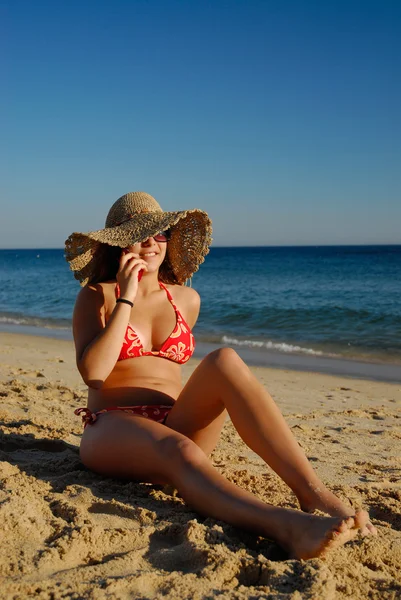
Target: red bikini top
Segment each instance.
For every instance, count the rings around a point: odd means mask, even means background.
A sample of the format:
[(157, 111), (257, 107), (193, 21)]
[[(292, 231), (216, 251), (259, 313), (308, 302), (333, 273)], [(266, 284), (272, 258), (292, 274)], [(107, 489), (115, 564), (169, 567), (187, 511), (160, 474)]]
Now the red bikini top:
[[(193, 354), (195, 345), (194, 337), (191, 331), (174, 302), (170, 293), (163, 283), (159, 282), (160, 287), (166, 291), (167, 297), (174, 309), (176, 314), (176, 324), (173, 331), (158, 351), (151, 351), (145, 352), (143, 348), (142, 342), (130, 323), (128, 324), (118, 361), (143, 356), (155, 356), (168, 359), (179, 364), (183, 364), (187, 362)], [(116, 298), (120, 297), (120, 291), (118, 283), (116, 286)]]

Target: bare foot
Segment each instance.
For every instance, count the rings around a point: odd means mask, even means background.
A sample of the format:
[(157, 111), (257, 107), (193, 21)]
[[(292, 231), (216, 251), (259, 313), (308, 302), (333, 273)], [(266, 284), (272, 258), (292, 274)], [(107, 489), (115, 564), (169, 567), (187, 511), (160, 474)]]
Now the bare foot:
[(347, 542), (355, 538), (365, 528), (368, 521), (368, 515), (365, 511), (361, 511), (351, 516), (340, 518), (315, 516), (302, 514), (292, 510), (287, 523), (287, 530), (284, 535), (285, 539), (279, 540), (282, 544), (290, 553), (292, 557), (300, 559), (308, 559), (322, 556), (331, 550), (343, 545)]
[[(313, 489), (308, 500), (303, 500), (298, 497), (300, 504), (301, 510), (308, 513), (312, 513), (316, 510), (319, 510), (328, 514), (334, 517), (344, 517), (353, 516), (355, 513), (355, 509), (346, 505), (336, 496), (329, 490), (323, 486), (319, 487), (320, 488)], [(361, 532), (363, 536), (370, 535), (377, 535), (377, 531), (368, 518), (366, 525)]]

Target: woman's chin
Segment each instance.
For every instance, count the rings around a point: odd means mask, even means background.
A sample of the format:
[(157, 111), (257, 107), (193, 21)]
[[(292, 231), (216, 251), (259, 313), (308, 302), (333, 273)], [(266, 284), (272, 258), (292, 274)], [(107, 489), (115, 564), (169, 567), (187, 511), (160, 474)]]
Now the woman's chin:
[(148, 265), (148, 269), (146, 270), (144, 270), (143, 277), (156, 273), (158, 273), (160, 266), (161, 265)]

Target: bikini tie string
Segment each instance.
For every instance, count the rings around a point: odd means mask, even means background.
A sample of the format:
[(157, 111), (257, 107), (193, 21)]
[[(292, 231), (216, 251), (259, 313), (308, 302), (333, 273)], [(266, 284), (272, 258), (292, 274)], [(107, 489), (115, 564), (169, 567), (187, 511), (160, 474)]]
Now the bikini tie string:
[(73, 411), (76, 416), (82, 415), (82, 421), (85, 425), (89, 424), (93, 424), (96, 420), (97, 418), (96, 414), (91, 411), (90, 409), (81, 407)]

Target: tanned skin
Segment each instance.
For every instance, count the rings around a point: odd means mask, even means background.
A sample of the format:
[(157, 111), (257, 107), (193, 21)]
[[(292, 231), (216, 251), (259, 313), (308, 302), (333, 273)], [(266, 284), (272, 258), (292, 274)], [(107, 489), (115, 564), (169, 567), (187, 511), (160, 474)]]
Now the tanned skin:
[[(177, 363), (155, 356), (146, 356), (117, 361), (129, 321), (141, 340), (145, 351), (159, 349), (175, 327), (176, 315), (158, 281), (159, 269), (166, 255), (166, 242), (157, 242), (152, 238), (129, 247), (122, 253), (116, 279), (83, 288), (78, 296), (74, 312), (73, 326), (78, 368), (89, 389), (88, 406), (93, 412), (114, 405), (172, 404), (172, 408), (164, 425), (139, 416), (117, 411), (102, 414), (93, 425), (85, 428), (80, 449), (82, 461), (90, 469), (100, 474), (156, 483), (167, 483), (175, 487), (184, 500), (199, 513), (276, 540), (293, 557), (304, 559), (320, 556), (358, 536), (377, 534), (365, 511), (355, 511), (340, 500), (319, 479), (270, 395), (232, 348), (222, 348), (211, 353), (202, 360), (183, 387), (181, 380), (181, 367)], [(301, 510), (290, 510), (269, 505), (229, 481), (216, 470), (208, 457), (217, 444), (227, 413), (244, 442), (270, 466), (296, 494)], [(195, 324), (200, 310), (200, 297), (194, 289), (175, 285), (167, 285), (176, 304), (191, 329)], [(121, 297), (134, 302), (134, 307), (116, 302), (115, 289), (118, 281)], [(311, 515), (317, 508), (328, 516)], [(140, 283), (137, 275), (142, 269), (144, 273)]]

